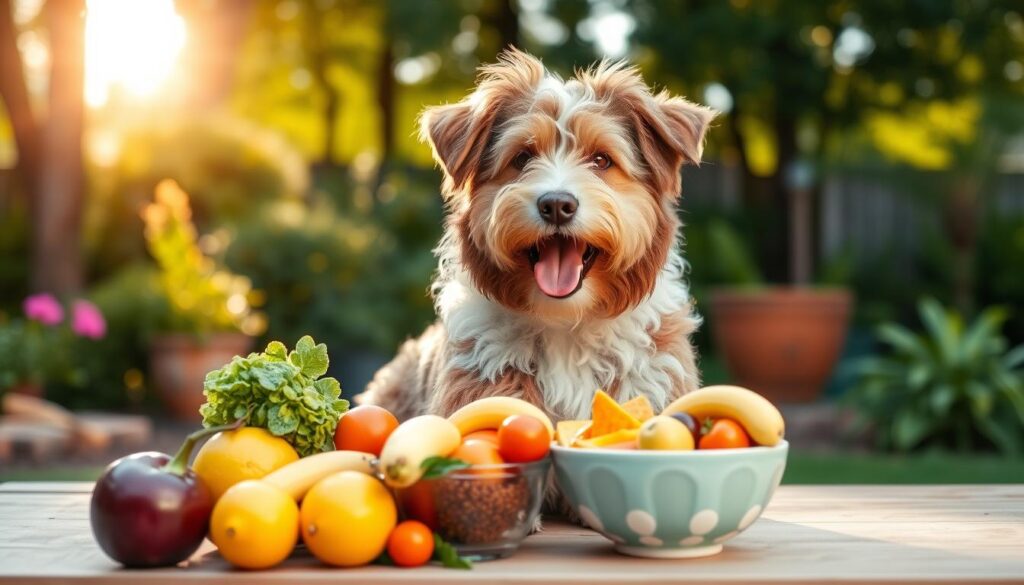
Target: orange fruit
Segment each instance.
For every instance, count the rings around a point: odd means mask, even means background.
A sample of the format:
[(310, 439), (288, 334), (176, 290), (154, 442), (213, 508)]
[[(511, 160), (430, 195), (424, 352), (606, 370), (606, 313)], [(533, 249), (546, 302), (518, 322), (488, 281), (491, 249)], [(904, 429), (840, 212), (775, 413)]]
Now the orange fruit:
[(463, 440), (460, 446), (448, 456), (453, 459), (458, 459), (470, 464), (470, 468), (464, 472), (484, 476), (493, 475), (502, 475), (502, 471), (479, 469), (473, 469), (476, 466), (500, 465), (505, 463), (499, 452), (497, 445), (485, 440), (475, 439)]
[(339, 420), (335, 433), (334, 442), (336, 449), (359, 451), (373, 454), (378, 457), (384, 444), (388, 437), (399, 425), (397, 418), (387, 410), (375, 405), (363, 405), (355, 408), (343, 414)]
[(256, 427), (244, 427), (236, 430), (218, 433), (206, 442), (198, 452), (191, 467), (209, 489), (215, 503), (231, 486), (245, 480), (261, 478), (275, 470), (299, 459), (297, 452), (285, 439), (273, 435), (265, 429)]
[(378, 480), (366, 474), (355, 471), (341, 471), (320, 481), (306, 495), (302, 502), (300, 513), (300, 523), (303, 540), (309, 549), (318, 559), (327, 564), (345, 567), (365, 565), (377, 558), (385, 548), (389, 536), (396, 524), (397, 514), (395, 503), (389, 490)]
[(289, 556), (294, 548), (298, 538), (299, 509), (294, 499), (283, 491), (267, 483), (256, 480), (246, 480), (233, 486), (225, 492), (215, 505), (210, 519), (210, 539), (217, 546), (221, 556), (234, 566), (247, 569), (264, 569), (277, 565)]
[(474, 431), (464, 436), (462, 441), (474, 439), (484, 440), (492, 443), (496, 445), (498, 444), (498, 431), (493, 429)]

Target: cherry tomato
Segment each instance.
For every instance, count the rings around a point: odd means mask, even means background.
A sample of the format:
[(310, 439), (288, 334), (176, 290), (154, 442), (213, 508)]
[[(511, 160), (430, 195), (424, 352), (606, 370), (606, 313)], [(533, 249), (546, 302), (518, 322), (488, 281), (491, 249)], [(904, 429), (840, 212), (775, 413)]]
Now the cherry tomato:
[(385, 409), (374, 405), (363, 405), (355, 408), (343, 414), (339, 420), (334, 437), (334, 443), (337, 450), (351, 450), (369, 453), (379, 456), (382, 448), (387, 438), (399, 424), (395, 416)]
[(403, 514), (407, 517), (422, 522), (435, 531), (439, 526), (434, 493), (434, 482), (430, 480), (423, 480), (415, 483), (411, 486), (397, 491), (396, 495), (400, 503)]
[(464, 436), (462, 440), (478, 439), (490, 442), (497, 446), (498, 444), (498, 431), (491, 429), (474, 431)]
[(706, 431), (699, 441), (699, 449), (719, 449), (742, 448), (749, 447), (751, 443), (750, 439), (746, 432), (740, 424), (733, 420), (724, 418), (715, 420), (711, 423), (710, 430)]
[(520, 463), (534, 461), (544, 458), (550, 450), (551, 437), (545, 425), (539, 420), (534, 417), (522, 415), (512, 415), (505, 419), (498, 431), (498, 445), (501, 456), (508, 462)]
[(402, 567), (416, 567), (427, 563), (433, 555), (434, 545), (433, 532), (424, 524), (414, 520), (408, 520), (400, 523), (392, 530), (387, 542), (387, 552), (389, 556), (396, 565)]

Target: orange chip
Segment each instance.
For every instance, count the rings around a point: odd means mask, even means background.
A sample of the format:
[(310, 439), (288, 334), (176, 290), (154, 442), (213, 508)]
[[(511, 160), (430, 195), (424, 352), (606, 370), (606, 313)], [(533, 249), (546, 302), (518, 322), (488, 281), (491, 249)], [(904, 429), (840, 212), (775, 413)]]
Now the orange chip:
[(642, 422), (654, 416), (653, 408), (647, 396), (641, 395), (630, 400), (622, 404), (622, 409), (638, 420)]
[(624, 429), (599, 436), (592, 439), (580, 439), (575, 441), (573, 446), (583, 448), (603, 448), (626, 449), (636, 449), (637, 437), (639, 433), (639, 429)]
[(641, 424), (638, 419), (624, 410), (616, 401), (599, 388), (595, 393), (592, 405), (593, 413), (593, 421), (587, 437), (592, 438), (624, 429), (637, 429)]

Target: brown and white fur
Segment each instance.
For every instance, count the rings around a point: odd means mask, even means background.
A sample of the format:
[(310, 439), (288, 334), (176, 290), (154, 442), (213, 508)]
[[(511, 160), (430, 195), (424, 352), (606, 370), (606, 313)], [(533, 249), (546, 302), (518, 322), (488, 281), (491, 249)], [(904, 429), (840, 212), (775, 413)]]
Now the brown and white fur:
[[(698, 164), (706, 130), (714, 112), (664, 92), (652, 94), (633, 67), (606, 61), (565, 81), (546, 71), (540, 61), (515, 49), (501, 55), (497, 64), (483, 67), (476, 91), (458, 103), (428, 108), (421, 118), (421, 132), (443, 170), (447, 212), (446, 231), (436, 251), (440, 266), (432, 288), (438, 320), (417, 339), (406, 341), (393, 361), (380, 370), (357, 401), (386, 407), (402, 419), (429, 412), (445, 415), (478, 398), (497, 395), (518, 396), (542, 407), (558, 420), (588, 418), (594, 389), (603, 388), (621, 401), (643, 394), (659, 409), (674, 397), (698, 387), (699, 375), (689, 337), (699, 324), (685, 283), (677, 214), (682, 163)], [(578, 203), (569, 221), (557, 225), (543, 219), (537, 199), (550, 192), (571, 194)], [(556, 299), (540, 289), (542, 280), (559, 294), (575, 282), (575, 291)], [(540, 261), (570, 284), (534, 273)]]

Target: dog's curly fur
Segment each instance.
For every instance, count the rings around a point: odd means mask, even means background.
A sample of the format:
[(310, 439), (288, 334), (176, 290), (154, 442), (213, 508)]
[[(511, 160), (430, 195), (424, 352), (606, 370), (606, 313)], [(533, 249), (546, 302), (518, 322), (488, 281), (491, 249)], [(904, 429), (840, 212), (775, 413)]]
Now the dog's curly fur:
[[(483, 68), (476, 90), (461, 102), (426, 109), (421, 121), (422, 132), (444, 172), (443, 190), (448, 211), (445, 234), (437, 248), (439, 268), (432, 290), (439, 319), (418, 338), (404, 343), (395, 359), (379, 371), (357, 402), (385, 406), (402, 419), (429, 412), (445, 415), (478, 398), (497, 395), (518, 396), (542, 407), (556, 419), (588, 418), (594, 389), (603, 387), (619, 400), (646, 394), (657, 410), (674, 397), (696, 388), (699, 376), (689, 338), (699, 323), (685, 285), (676, 208), (680, 192), (680, 165), (699, 163), (705, 131), (714, 115), (711, 110), (665, 93), (651, 93), (635, 69), (620, 63), (601, 63), (565, 81), (546, 71), (539, 60), (513, 49), (500, 56), (498, 63)], [(558, 299), (543, 293), (534, 277), (536, 246), (548, 237), (583, 242), (594, 255), (574, 293)], [(536, 199), (551, 191), (570, 192), (579, 202), (571, 222), (554, 226), (540, 218)], [(609, 168), (597, 162), (597, 154), (613, 161)]]

